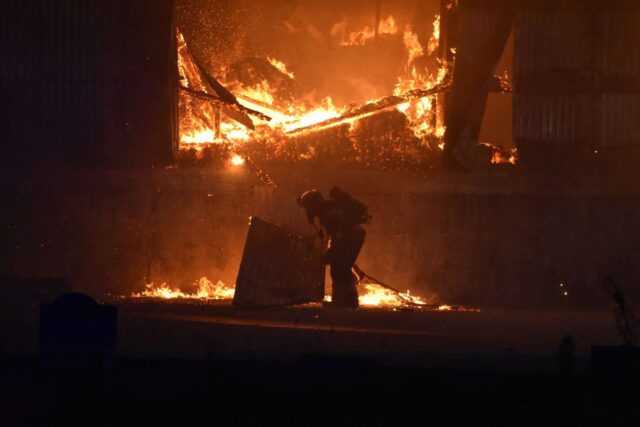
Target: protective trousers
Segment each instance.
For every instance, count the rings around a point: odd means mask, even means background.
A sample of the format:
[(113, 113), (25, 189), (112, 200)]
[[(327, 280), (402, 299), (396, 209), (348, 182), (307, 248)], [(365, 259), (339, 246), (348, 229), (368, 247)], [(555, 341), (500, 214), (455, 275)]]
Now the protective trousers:
[(332, 300), (335, 305), (339, 307), (352, 308), (359, 308), (358, 295), (356, 287), (357, 282), (357, 278), (352, 269), (363, 245), (367, 233), (362, 226), (357, 226), (348, 232), (336, 237), (332, 237), (331, 242), (329, 263), (330, 267), (330, 273), (332, 280)]

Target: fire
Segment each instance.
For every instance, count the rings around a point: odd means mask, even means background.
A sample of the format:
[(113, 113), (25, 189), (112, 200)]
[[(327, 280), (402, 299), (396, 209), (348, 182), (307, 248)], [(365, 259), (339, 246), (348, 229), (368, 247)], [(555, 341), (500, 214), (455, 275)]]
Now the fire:
[(191, 87), (194, 82), (199, 82), (198, 74), (193, 63), (188, 60), (187, 44), (182, 33), (178, 29), (177, 34), (178, 56), (178, 68), (181, 84), (187, 87)]
[[(331, 98), (325, 98), (315, 104), (308, 101), (278, 102), (275, 89), (265, 80), (250, 87), (236, 81), (223, 82), (225, 86), (234, 88), (234, 94), (241, 105), (269, 116), (273, 120), (267, 121), (252, 116), (256, 130), (250, 130), (214, 109), (210, 102), (204, 102), (186, 94), (181, 95), (180, 136), (181, 145), (199, 150), (200, 146), (221, 143), (230, 144), (231, 150), (243, 153), (241, 145), (255, 141), (285, 141), (288, 136), (308, 132), (308, 128), (313, 127), (312, 132), (347, 123), (353, 133), (354, 123), (378, 112), (365, 112), (354, 117), (337, 120), (350, 111), (350, 107), (339, 108), (335, 106)], [(437, 49), (439, 42), (440, 25), (439, 16), (435, 17), (432, 34), (426, 47), (422, 46), (416, 34), (407, 25), (402, 33), (394, 17), (390, 15), (380, 22), (378, 33), (382, 35), (401, 35), (406, 50), (407, 70), (404, 75), (399, 77), (392, 95), (400, 97), (415, 90), (427, 91), (445, 82), (450, 74), (449, 64), (442, 64), (435, 70), (418, 69), (413, 65), (416, 59)], [(435, 95), (415, 98), (394, 107), (406, 116), (410, 127), (419, 142), (431, 148), (443, 147), (444, 123), (443, 112)], [(202, 91), (205, 86), (189, 53), (183, 35), (178, 31), (178, 65), (181, 84), (192, 89)], [(365, 27), (358, 31), (347, 32), (347, 23), (343, 21), (334, 25), (330, 33), (340, 46), (362, 46), (375, 37), (375, 28)], [(294, 76), (285, 63), (276, 58), (268, 57), (268, 63), (292, 80)], [(363, 105), (375, 105), (379, 100), (373, 99)]]
[(227, 127), (226, 136), (229, 140), (237, 142), (248, 141), (251, 139), (251, 136), (247, 130), (243, 128), (235, 127), (231, 126), (230, 127), (228, 123), (227, 126), (220, 126), (223, 128)]
[(237, 95), (242, 98), (247, 98), (250, 102), (251, 100), (270, 105), (274, 105), (274, 98), (271, 92), (272, 92), (268, 82), (267, 81), (263, 81), (256, 86), (247, 88), (243, 87), (242, 86), (239, 90)]
[(236, 166), (240, 166), (244, 164), (245, 163), (245, 159), (238, 155), (234, 155), (231, 159), (231, 161), (232, 165)]
[(288, 70), (285, 64), (281, 61), (275, 58), (267, 58), (270, 64), (277, 69), (282, 73), (288, 76), (292, 79), (296, 78), (295, 77), (294, 73), (289, 71)]
[[(330, 35), (335, 38), (341, 38), (340, 45), (343, 46), (363, 46), (370, 40), (374, 39), (376, 32), (375, 28), (367, 26), (358, 31), (350, 32), (347, 36), (346, 31), (348, 25), (346, 21), (341, 21), (333, 26), (330, 32)], [(385, 19), (380, 22), (378, 29), (378, 34), (394, 35), (398, 33), (399, 29), (397, 25), (394, 17), (390, 15)]]
[(200, 131), (194, 130), (189, 133), (183, 133), (181, 136), (181, 144), (196, 144), (213, 143), (215, 140), (215, 135), (213, 130), (209, 129), (205, 129)]
[[(227, 285), (221, 281), (213, 282), (203, 276), (191, 285), (192, 291), (186, 291), (179, 288), (173, 288), (164, 283), (158, 286), (148, 283), (143, 291), (130, 294), (134, 298), (150, 298), (162, 300), (190, 300), (207, 302), (216, 301), (229, 301), (233, 299), (236, 287)], [(441, 311), (463, 311), (478, 312), (478, 309), (459, 306), (429, 304), (422, 298), (412, 295), (409, 290), (399, 293), (390, 290), (374, 283), (363, 283), (358, 286), (360, 306), (372, 308), (386, 308), (393, 309), (405, 307), (418, 308)], [(332, 297), (328, 294), (323, 300), (330, 302)]]
[(425, 301), (418, 297), (411, 295), (409, 289), (404, 293), (397, 293), (373, 283), (366, 283), (362, 285), (362, 291), (359, 297), (359, 302), (361, 306), (370, 307), (387, 307), (392, 308), (397, 307), (401, 307), (409, 305), (414, 305), (421, 306), (426, 305)]
[[(424, 97), (397, 106), (398, 111), (406, 115), (412, 124), (412, 128), (416, 137), (420, 138), (429, 137), (433, 137), (441, 140), (444, 136), (445, 130), (443, 112), (437, 110), (437, 97)], [(417, 72), (414, 66), (409, 76), (399, 78), (394, 91), (394, 95), (399, 96), (412, 90), (424, 88), (430, 89), (444, 82), (448, 75), (448, 64), (443, 64), (438, 70), (436, 75), (425, 76)]]
[(434, 29), (428, 43), (428, 53), (430, 54), (434, 52), (439, 47), (440, 35), (440, 15), (436, 15), (433, 25)]
[(485, 145), (491, 147), (494, 151), (491, 160), (491, 164), (505, 164), (510, 163), (508, 164), (516, 165), (517, 161), (517, 148), (511, 148), (508, 152), (504, 152), (491, 144), (485, 143), (480, 144)]
[(403, 35), (403, 41), (405, 48), (408, 52), (408, 56), (407, 65), (410, 67), (415, 60), (416, 59), (424, 54), (424, 50), (421, 44), (418, 39), (418, 36), (409, 29), (411, 28), (407, 28)]
[[(249, 87), (238, 81), (221, 81), (224, 86), (233, 88), (233, 94), (241, 105), (269, 116), (271, 121), (251, 116), (256, 130), (251, 130), (221, 113), (223, 109), (211, 102), (201, 100), (182, 92), (180, 98), (180, 142), (182, 146), (199, 149), (214, 144), (225, 144), (228, 149), (228, 165), (242, 166), (249, 157), (246, 150), (258, 142), (263, 143), (277, 151), (279, 142), (285, 143), (289, 136), (307, 132), (306, 128), (317, 125), (313, 130), (323, 129), (338, 124), (348, 124), (349, 138), (354, 138), (355, 123), (378, 112), (365, 113), (337, 122), (330, 122), (350, 112), (352, 107), (336, 107), (332, 99), (327, 97), (318, 102), (316, 97), (302, 101), (282, 101), (276, 89), (266, 79)], [(428, 70), (417, 66), (419, 57), (432, 54), (438, 49), (440, 34), (440, 18), (436, 15), (433, 25), (433, 31), (426, 46), (422, 46), (419, 39), (409, 26), (404, 27), (402, 33), (394, 17), (390, 15), (379, 23), (378, 34), (401, 37), (406, 51), (406, 65), (393, 90), (393, 95), (404, 102), (392, 104), (386, 111), (396, 109), (406, 117), (410, 134), (416, 143), (437, 151), (444, 148), (443, 138), (445, 131), (442, 108), (437, 96), (403, 97), (413, 91), (428, 91), (447, 82), (451, 72), (451, 64), (441, 63), (434, 69)], [(190, 292), (170, 287), (165, 283), (159, 286), (147, 285), (145, 290), (132, 296), (169, 299), (176, 298), (212, 300), (233, 298), (234, 288), (221, 282), (213, 283), (203, 276), (192, 286), (196, 287)], [(371, 282), (360, 286), (360, 305), (368, 307), (382, 307), (425, 306), (425, 301), (408, 293), (395, 293)], [(198, 91), (206, 91), (205, 85), (189, 53), (184, 37), (178, 30), (178, 67), (181, 86)], [(375, 28), (365, 27), (359, 31), (347, 32), (348, 24), (344, 21), (334, 25), (330, 33), (338, 46), (363, 46), (376, 37)], [(267, 62), (290, 80), (296, 78), (285, 63), (276, 58), (268, 57)], [(373, 98), (363, 106), (375, 105), (378, 100)], [(303, 153), (298, 157), (305, 158), (314, 154)], [(438, 310), (452, 309), (447, 306), (440, 306)]]
[(175, 289), (171, 288), (165, 283), (159, 286), (152, 284), (147, 284), (145, 290), (141, 292), (132, 294), (133, 297), (138, 298), (144, 297), (149, 298), (174, 299), (220, 300), (232, 299), (236, 288), (227, 286), (221, 280), (214, 284), (205, 277), (202, 277), (192, 286), (197, 287), (193, 293), (185, 292), (179, 289)]
[(339, 117), (342, 113), (333, 105), (332, 98), (328, 97), (323, 99), (320, 106), (310, 111), (306, 112), (300, 116), (284, 124), (283, 129), (287, 132), (297, 129), (313, 125), (330, 119)]
[[(207, 301), (210, 300), (229, 300), (233, 299), (235, 291), (235, 287), (229, 286), (221, 281), (214, 283), (205, 277), (202, 277), (191, 286), (195, 289), (190, 292), (177, 288), (173, 288), (164, 283), (158, 286), (151, 284), (147, 284), (142, 292), (133, 293), (131, 297), (138, 298), (178, 299), (199, 300)], [(361, 306), (365, 307), (396, 308), (406, 306), (425, 306), (427, 303), (421, 298), (411, 295), (408, 290), (404, 293), (397, 293), (373, 283), (366, 283), (360, 286), (360, 292), (359, 301)], [(450, 306), (440, 306), (437, 310), (450, 310)], [(325, 301), (331, 301), (331, 296), (326, 296)]]

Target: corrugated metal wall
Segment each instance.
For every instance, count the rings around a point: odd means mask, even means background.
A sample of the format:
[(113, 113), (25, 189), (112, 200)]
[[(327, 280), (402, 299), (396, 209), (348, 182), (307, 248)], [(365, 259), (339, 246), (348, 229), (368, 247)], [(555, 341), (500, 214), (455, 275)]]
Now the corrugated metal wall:
[(542, 5), (524, 7), (517, 15), (515, 30), (514, 80), (514, 138), (520, 149), (540, 146), (557, 147), (571, 151), (602, 147), (640, 144), (640, 2), (614, 0), (605, 4), (560, 2), (556, 5), (547, 2)]
[(11, 167), (61, 166), (66, 167), (124, 167), (171, 163), (177, 139), (175, 93), (176, 71), (175, 27), (173, 20), (173, 0), (4, 0), (0, 5), (0, 155), (0, 165)]
[(635, 1), (635, 9), (617, 9), (606, 11), (598, 15), (596, 19), (598, 33), (601, 37), (596, 66), (600, 77), (601, 95), (599, 105), (598, 118), (600, 126), (599, 146), (628, 145), (640, 145), (640, 2)]
[(501, 24), (503, 17), (494, 10), (486, 7), (481, 7), (473, 2), (468, 6), (466, 1), (462, 6), (460, 12), (460, 30), (458, 33), (458, 44), (456, 48), (456, 52), (470, 62), (474, 61), (476, 56), (480, 54), (496, 31), (496, 28)]

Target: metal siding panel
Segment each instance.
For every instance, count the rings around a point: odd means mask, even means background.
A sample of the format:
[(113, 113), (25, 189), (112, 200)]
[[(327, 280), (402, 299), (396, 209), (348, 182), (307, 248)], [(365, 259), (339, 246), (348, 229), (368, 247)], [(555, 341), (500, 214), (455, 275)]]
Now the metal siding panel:
[(608, 11), (597, 16), (597, 24), (599, 32), (603, 35), (601, 43), (601, 50), (598, 63), (598, 71), (601, 77), (602, 86), (598, 107), (598, 113), (601, 126), (599, 134), (598, 146), (606, 147), (630, 145), (640, 145), (640, 110), (638, 106), (640, 94), (640, 35), (640, 9), (634, 10), (616, 10)]
[(599, 57), (599, 67), (605, 77), (622, 76), (637, 78), (640, 74), (640, 49), (638, 43), (640, 39), (640, 10), (634, 11), (612, 11), (604, 13), (597, 17), (598, 23), (598, 29), (602, 35), (602, 51)]
[(597, 146), (628, 145), (640, 144), (639, 136), (640, 116), (638, 91), (640, 82), (640, 6), (636, 3), (632, 8), (595, 11), (591, 9), (558, 9), (554, 8), (522, 10), (517, 15), (515, 35), (514, 70), (514, 137), (517, 143), (532, 142), (579, 145), (587, 143)]
[[(121, 0), (4, 0), (0, 5), (0, 51), (4, 60), (0, 66), (0, 94), (10, 101), (0, 107), (0, 124), (2, 129), (1, 164), (11, 167), (63, 166), (78, 167), (132, 165), (132, 158), (137, 159), (136, 166), (170, 163), (177, 136), (172, 134), (175, 96), (172, 92), (175, 76), (167, 65), (175, 55), (170, 37), (173, 31), (173, 1)], [(149, 109), (147, 118), (137, 134), (127, 141), (124, 128), (127, 120), (122, 108), (129, 103), (134, 110), (144, 108), (144, 102), (131, 103), (131, 93), (123, 82), (131, 78), (127, 71), (145, 64), (149, 55), (154, 55), (158, 62), (145, 69), (131, 85), (143, 86), (146, 104), (157, 106)], [(145, 20), (144, 25), (135, 27), (126, 25), (132, 13)], [(166, 89), (151, 88), (147, 81), (160, 82)], [(129, 52), (129, 44), (138, 47), (135, 56)]]
[(629, 145), (640, 145), (640, 94), (632, 94), (608, 93), (603, 95), (600, 105), (600, 110), (602, 125), (600, 136), (600, 146), (607, 147)]
[(481, 47), (480, 43), (484, 43), (494, 31), (500, 20), (500, 17), (496, 15), (495, 11), (488, 9), (466, 8), (462, 8), (460, 18), (460, 31), (457, 51), (459, 56), (472, 57), (479, 51)]
[(324, 276), (325, 266), (323, 258), (326, 250), (320, 245), (315, 237), (302, 237), (273, 224), (264, 221), (257, 217), (252, 217), (236, 283), (234, 298), (234, 305), (244, 307), (279, 306), (321, 301), (324, 297)]

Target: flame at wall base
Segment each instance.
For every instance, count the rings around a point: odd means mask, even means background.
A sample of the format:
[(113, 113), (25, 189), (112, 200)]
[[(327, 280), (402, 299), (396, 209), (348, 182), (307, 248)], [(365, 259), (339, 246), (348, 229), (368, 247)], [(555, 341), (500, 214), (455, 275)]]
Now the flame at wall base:
[(176, 299), (220, 300), (232, 299), (236, 288), (227, 286), (221, 280), (214, 284), (205, 277), (201, 277), (194, 285), (197, 289), (193, 292), (185, 292), (180, 289), (175, 288), (171, 288), (165, 283), (159, 286), (153, 284), (147, 284), (145, 290), (141, 292), (131, 294), (135, 298), (151, 298)]
[[(471, 309), (459, 306), (453, 306), (441, 304), (431, 304), (419, 297), (411, 295), (409, 291), (397, 293), (373, 283), (359, 284), (359, 305), (364, 308), (381, 308), (394, 309), (413, 308), (440, 311), (480, 311), (476, 309)], [(195, 289), (191, 292), (185, 291), (178, 288), (172, 288), (165, 283), (161, 285), (147, 284), (142, 292), (130, 294), (134, 298), (150, 298), (166, 300), (225, 301), (234, 299), (235, 287), (227, 285), (221, 281), (213, 282), (203, 276), (192, 285)], [(330, 302), (332, 297), (327, 295), (323, 301)]]
[[(151, 284), (147, 284), (142, 292), (133, 293), (131, 296), (135, 298), (156, 298), (169, 300), (174, 299), (199, 300), (229, 300), (233, 299), (235, 291), (235, 287), (229, 286), (221, 281), (213, 282), (206, 277), (202, 277), (192, 285), (196, 288), (191, 292), (177, 288), (173, 288), (164, 283), (158, 286)], [(373, 283), (367, 283), (359, 286), (359, 301), (361, 306), (365, 307), (398, 308), (406, 306), (425, 306), (428, 304), (424, 300), (418, 297), (411, 295), (409, 291), (405, 293), (396, 293)], [(331, 301), (331, 297), (327, 296), (324, 301)]]

